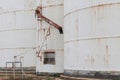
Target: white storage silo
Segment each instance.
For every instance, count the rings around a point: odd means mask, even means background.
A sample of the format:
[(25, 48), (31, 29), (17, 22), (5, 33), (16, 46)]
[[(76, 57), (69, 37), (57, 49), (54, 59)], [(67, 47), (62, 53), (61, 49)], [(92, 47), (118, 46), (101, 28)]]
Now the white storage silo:
[[(38, 53), (40, 50), (40, 52), (37, 58), (36, 63), (37, 61), (36, 68), (37, 75), (43, 75), (44, 73), (51, 74), (63, 73), (63, 46), (64, 48), (63, 43), (63, 34), (60, 34), (58, 29), (56, 29), (56, 28), (45, 21), (43, 20), (45, 19), (40, 19), (38, 22), (39, 26), (38, 24), (38, 34), (37, 45), (37, 49)], [(41, 10), (42, 15), (56, 23), (61, 26), (63, 26), (63, 0), (40, 0), (40, 5), (42, 8), (42, 12)]]
[(64, 0), (64, 43), (65, 47), (64, 58), (64, 73), (65, 75), (74, 76), (85, 76), (100, 77), (105, 76), (110, 77), (114, 75), (119, 75), (120, 69), (119, 57), (120, 55), (120, 30), (120, 0)]
[(36, 43), (36, 32), (37, 24), (35, 19), (34, 12), (37, 3), (36, 0), (0, 0), (0, 67), (5, 67), (5, 63), (8, 62), (13, 62), (14, 60), (18, 61), (22, 61), (23, 67), (35, 68), (35, 62), (36, 54), (35, 56), (36, 50), (35, 51)]

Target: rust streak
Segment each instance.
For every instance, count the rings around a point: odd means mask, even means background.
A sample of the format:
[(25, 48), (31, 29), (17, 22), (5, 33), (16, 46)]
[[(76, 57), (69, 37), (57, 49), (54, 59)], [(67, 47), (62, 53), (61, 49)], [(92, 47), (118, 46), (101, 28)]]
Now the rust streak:
[(91, 55), (91, 65), (93, 65), (95, 60), (94, 59)]
[(108, 45), (106, 45), (106, 56), (105, 54), (106, 60), (106, 64), (108, 68), (109, 58), (108, 47)]
[(101, 43), (101, 38), (98, 38), (98, 42), (99, 48)]

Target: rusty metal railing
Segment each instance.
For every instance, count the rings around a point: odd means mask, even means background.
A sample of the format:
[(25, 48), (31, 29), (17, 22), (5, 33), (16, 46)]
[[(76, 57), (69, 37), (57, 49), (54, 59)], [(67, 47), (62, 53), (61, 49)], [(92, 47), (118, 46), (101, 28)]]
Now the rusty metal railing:
[(17, 62), (13, 61), (15, 62), (6, 62), (6, 78), (8, 75), (8, 67), (9, 69), (8, 64), (12, 64), (12, 67), (11, 67), (13, 70), (13, 77), (15, 80), (16, 76), (16, 69), (15, 71), (16, 67), (16, 64), (20, 64), (21, 74), (22, 80), (23, 80), (23, 73), (22, 62), (18, 61)]

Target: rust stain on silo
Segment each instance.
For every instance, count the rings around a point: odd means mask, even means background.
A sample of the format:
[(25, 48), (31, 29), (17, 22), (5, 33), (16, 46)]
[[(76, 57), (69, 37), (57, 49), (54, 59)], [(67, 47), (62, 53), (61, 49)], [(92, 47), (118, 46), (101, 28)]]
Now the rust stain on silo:
[(105, 59), (106, 65), (108, 68), (109, 60), (109, 56), (108, 49), (108, 45), (106, 45), (106, 50)]
[(91, 65), (93, 65), (95, 61), (95, 60), (91, 55)]

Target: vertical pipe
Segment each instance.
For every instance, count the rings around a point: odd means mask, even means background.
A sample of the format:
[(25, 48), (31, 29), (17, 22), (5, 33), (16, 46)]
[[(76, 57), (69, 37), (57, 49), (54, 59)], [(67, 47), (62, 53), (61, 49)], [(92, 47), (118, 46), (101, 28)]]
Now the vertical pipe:
[[(62, 20), (63, 22), (62, 18), (63, 20), (62, 16), (63, 18), (63, 0), (39, 0), (42, 1), (40, 5), (41, 8), (42, 6), (42, 15), (46, 16), (44, 17), (44, 21), (45, 19), (46, 21), (47, 22), (41, 21), (40, 25), (42, 26), (40, 26), (39, 35), (42, 35), (38, 38), (43, 40), (40, 40), (41, 46), (43, 46), (43, 42), (45, 42), (44, 45), (44, 47), (40, 50), (44, 53), (46, 51), (55, 51), (56, 56), (55, 57), (56, 62), (55, 63), (57, 64), (53, 65), (47, 64), (47, 65), (43, 63), (44, 58), (44, 54), (41, 54), (43, 57), (41, 58), (42, 60), (41, 62), (39, 58), (39, 60), (37, 64), (38, 64), (37, 69), (39, 74), (37, 75), (41, 74), (40, 75), (45, 73), (46, 72), (51, 74), (52, 72), (52, 74), (63, 73), (63, 35), (59, 33), (59, 31), (51, 25), (49, 25), (49, 20), (53, 21), (58, 24), (61, 25), (63, 25)], [(49, 32), (50, 30), (50, 35), (48, 34)]]

